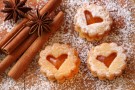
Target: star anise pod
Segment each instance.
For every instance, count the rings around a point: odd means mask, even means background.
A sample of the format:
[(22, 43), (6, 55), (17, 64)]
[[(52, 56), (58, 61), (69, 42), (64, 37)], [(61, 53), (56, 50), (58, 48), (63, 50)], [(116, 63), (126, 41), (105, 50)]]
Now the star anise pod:
[(44, 30), (44, 32), (49, 32), (50, 30), (50, 26), (49, 26), (52, 22), (54, 20), (48, 17), (48, 12), (43, 14), (44, 15), (40, 15), (39, 11), (37, 8), (36, 15), (30, 14), (32, 16), (32, 20), (31, 18), (30, 21), (25, 25), (27, 26), (31, 27), (30, 28), (29, 34), (32, 34), (36, 32), (38, 33), (38, 36), (41, 36)]
[(21, 0), (14, 0), (16, 1), (8, 0), (4, 0), (3, 3), (5, 4), (5, 8), (2, 10), (0, 11), (6, 13), (7, 13), (5, 20), (8, 20), (13, 19), (16, 23), (19, 18), (24, 18), (25, 17), (25, 13), (26, 13), (31, 10), (32, 10), (32, 8), (24, 6), (27, 0), (19, 1)]

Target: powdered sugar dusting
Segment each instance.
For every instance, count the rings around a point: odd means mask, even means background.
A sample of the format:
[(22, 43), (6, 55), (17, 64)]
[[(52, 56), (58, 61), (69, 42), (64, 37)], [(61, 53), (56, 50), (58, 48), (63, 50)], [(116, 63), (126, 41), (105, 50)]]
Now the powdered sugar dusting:
[(15, 24), (11, 21), (12, 22), (8, 21), (5, 21), (7, 22), (2, 22), (4, 23), (0, 24), (0, 28), (3, 28), (0, 30), (7, 30), (7, 32), (10, 32), (12, 29), (14, 25), (12, 24)]
[[(63, 25), (59, 31), (54, 34), (56, 35), (51, 36), (51, 37), (45, 45), (45, 46), (50, 45), (54, 43), (67, 43), (71, 45), (72, 47), (76, 48), (79, 54), (79, 56), (81, 60), (81, 64), (79, 74), (76, 75), (73, 79), (69, 80), (68, 80), (62, 84), (58, 84), (57, 82), (51, 82), (48, 80), (40, 73), (39, 66), (37, 63), (39, 56), (37, 55), (27, 71), (20, 79), (18, 85), (13, 85), (16, 83), (7, 77), (8, 76), (2, 75), (0, 78), (2, 77), (2, 80), (0, 84), (0, 87), (10, 87), (11, 85), (15, 86), (14, 89), (18, 88), (19, 87), (24, 87), (24, 89), (29, 90), (39, 90), (37, 89), (44, 90), (66, 90), (64, 89), (73, 90), (115, 90), (128, 90), (134, 90), (135, 88), (135, 60), (134, 62), (135, 56), (135, 42), (135, 36), (134, 38), (135, 32), (134, 33), (135, 28), (135, 24), (131, 21), (135, 18), (131, 15), (135, 13), (135, 5), (131, 5), (134, 3), (130, 0), (63, 0), (63, 2), (61, 5), (58, 10), (61, 10), (65, 12), (65, 20)], [(116, 78), (115, 80), (111, 81), (105, 80), (107, 81), (101, 81), (96, 78), (93, 77), (89, 71), (86, 65), (87, 56), (87, 52), (94, 46), (98, 45), (105, 42), (114, 42), (118, 44), (118, 45), (122, 45), (126, 51), (128, 58), (127, 62), (128, 62), (127, 68), (122, 76)], [(104, 6), (110, 13), (114, 21), (114, 26), (113, 24), (112, 31), (108, 36), (103, 39), (99, 41), (97, 41), (89, 42), (84, 39), (80, 38), (76, 32), (74, 30), (74, 22), (73, 24), (74, 16), (78, 8), (82, 6), (84, 4), (89, 4), (91, 3), (95, 3), (95, 4)]]

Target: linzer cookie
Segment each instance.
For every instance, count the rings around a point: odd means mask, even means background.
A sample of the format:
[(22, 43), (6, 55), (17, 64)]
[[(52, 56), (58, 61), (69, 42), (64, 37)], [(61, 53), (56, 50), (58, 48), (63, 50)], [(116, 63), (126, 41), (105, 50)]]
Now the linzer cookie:
[(90, 52), (88, 56), (89, 56), (87, 62), (88, 68), (89, 68), (91, 72), (94, 77), (98, 77), (101, 80), (107, 79), (111, 80), (115, 78), (115, 76), (119, 76), (121, 75), (123, 70), (125, 69), (126, 65), (126, 56), (124, 52), (124, 50), (121, 46), (117, 46), (117, 44), (113, 43), (104, 43), (100, 45), (93, 48)]
[(58, 44), (56, 43), (52, 46), (48, 46), (44, 49), (46, 50), (41, 51), (40, 55), (39, 64), (41, 67), (40, 69), (43, 74), (48, 77), (49, 80), (57, 80), (58, 82), (62, 82), (66, 79), (70, 79), (71, 78), (76, 74), (77, 74), (79, 68), (80, 62), (80, 60), (77, 53), (75, 49), (72, 48), (68, 45), (62, 44)]
[(79, 31), (79, 36), (83, 38), (86, 38), (88, 41), (97, 40), (101, 39), (103, 36), (107, 35), (107, 34), (111, 29), (112, 22), (112, 18), (111, 18), (109, 13), (104, 7), (95, 5), (96, 4), (92, 4), (90, 5), (85, 5), (78, 9), (74, 19), (75, 27), (75, 29), (78, 33)]

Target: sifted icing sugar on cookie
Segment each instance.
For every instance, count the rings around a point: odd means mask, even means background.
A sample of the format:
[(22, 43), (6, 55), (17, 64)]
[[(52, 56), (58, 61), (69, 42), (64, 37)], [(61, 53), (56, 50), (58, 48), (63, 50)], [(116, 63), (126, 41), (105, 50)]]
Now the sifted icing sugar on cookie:
[[(58, 10), (61, 10), (65, 12), (65, 20), (63, 25), (60, 30), (53, 35), (44, 46), (51, 45), (54, 43), (67, 43), (76, 48), (79, 54), (81, 60), (81, 64), (79, 74), (76, 75), (72, 80), (68, 80), (62, 84), (59, 84), (55, 82), (51, 82), (44, 77), (40, 72), (39, 69), (39, 65), (37, 64), (39, 56), (37, 55), (27, 71), (25, 73), (19, 80), (18, 83), (13, 81), (4, 75), (3, 74), (1, 78), (0, 87), (3, 89), (10, 89), (11, 86), (14, 89), (18, 89), (22, 88), (26, 90), (35, 90), (40, 89), (40, 90), (44, 89), (49, 90), (53, 89), (54, 90), (106, 90), (134, 90), (135, 88), (135, 52), (135, 42), (135, 36), (134, 38), (135, 32), (134, 33), (135, 27), (135, 23), (131, 22), (134, 20), (133, 15), (135, 12), (135, 5), (133, 5), (133, 1), (131, 0), (80, 0), (63, 0), (63, 2), (61, 5)], [(128, 59), (127, 58), (128, 64), (124, 74), (121, 76), (112, 81), (101, 81), (96, 78), (93, 77), (89, 71), (86, 65), (87, 56), (87, 52), (94, 46), (98, 45), (105, 42), (114, 42), (118, 44), (118, 45), (122, 45), (126, 51)], [(110, 13), (113, 19), (114, 23), (112, 28), (112, 32), (106, 37), (99, 41), (87, 42), (86, 40), (79, 37), (77, 32), (74, 31), (74, 25), (73, 20), (78, 8), (83, 6), (83, 4), (90, 4), (92, 3), (104, 6)]]

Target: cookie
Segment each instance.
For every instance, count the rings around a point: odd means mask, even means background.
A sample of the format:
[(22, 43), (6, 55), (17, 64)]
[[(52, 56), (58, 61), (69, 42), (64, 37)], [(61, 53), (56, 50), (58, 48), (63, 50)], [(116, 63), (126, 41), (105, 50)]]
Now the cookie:
[(47, 46), (44, 51), (43, 49), (42, 52), (41, 50), (40, 57), (39, 62), (38, 62), (41, 67), (40, 69), (43, 74), (47, 77), (48, 77), (49, 80), (61, 82), (65, 81), (65, 79), (69, 79), (71, 78), (78, 73), (80, 62), (80, 60), (77, 53), (75, 49), (71, 48), (70, 46), (65, 44), (60, 44), (56, 43), (54, 44), (52, 45), (54, 46)]
[(104, 43), (100, 45), (93, 48), (92, 49), (89, 53), (88, 56), (87, 65), (89, 69), (94, 77), (98, 77), (101, 80), (110, 79), (108, 80), (113, 80), (116, 76), (120, 76), (121, 75), (123, 70), (125, 69), (126, 65), (126, 55), (123, 48), (120, 46), (119, 46), (115, 43)]
[(83, 38), (85, 38), (89, 41), (95, 40), (99, 40), (103, 38), (105, 36), (110, 32), (113, 21), (109, 13), (104, 7), (93, 4), (89, 5), (84, 5), (80, 8), (78, 9), (74, 19), (75, 29), (75, 31), (79, 32), (79, 36)]

